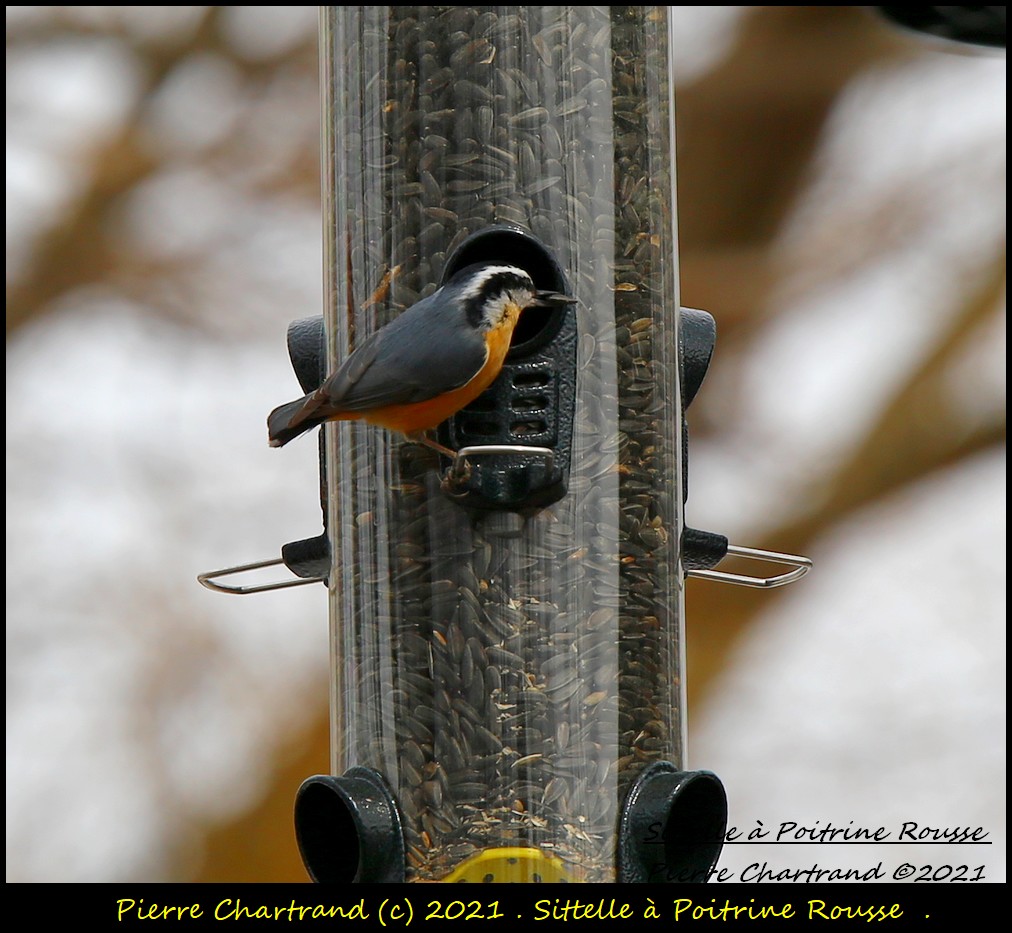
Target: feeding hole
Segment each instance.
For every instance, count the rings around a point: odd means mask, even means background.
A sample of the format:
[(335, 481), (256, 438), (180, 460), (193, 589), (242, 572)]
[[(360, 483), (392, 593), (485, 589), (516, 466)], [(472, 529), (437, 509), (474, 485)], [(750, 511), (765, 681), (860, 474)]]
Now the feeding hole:
[(726, 798), (718, 781), (710, 775), (698, 774), (695, 778), (684, 782), (674, 796), (662, 834), (665, 862), (672, 878), (699, 876), (705, 877), (705, 872), (715, 864), (722, 848), (722, 839), (726, 822)]
[(548, 406), (548, 399), (544, 396), (539, 395), (537, 396), (523, 396), (514, 399), (512, 406), (513, 410), (519, 413), (522, 412), (545, 410)]
[[(495, 225), (474, 233), (458, 246), (446, 263), (441, 282), (445, 283), (454, 273), (471, 264), (483, 262), (507, 262), (526, 270), (530, 275), (537, 289), (569, 294), (566, 279), (554, 255), (532, 234), (520, 228), (506, 225)], [(550, 309), (533, 307), (523, 311), (514, 330), (507, 358), (511, 360), (521, 359), (533, 354), (557, 335), (567, 314), (576, 313), (570, 308), (563, 307)]]
[(323, 782), (306, 784), (296, 802), (296, 830), (305, 863), (316, 880), (325, 883), (349, 883), (356, 880), (360, 866), (360, 825), (347, 801), (332, 787)]
[(530, 389), (543, 388), (547, 387), (550, 378), (548, 373), (541, 371), (534, 372), (525, 372), (516, 374), (513, 378), (513, 386), (518, 389)]
[(511, 433), (516, 436), (526, 436), (546, 433), (548, 429), (546, 422), (539, 420), (533, 421), (519, 421), (511, 423), (510, 428)]

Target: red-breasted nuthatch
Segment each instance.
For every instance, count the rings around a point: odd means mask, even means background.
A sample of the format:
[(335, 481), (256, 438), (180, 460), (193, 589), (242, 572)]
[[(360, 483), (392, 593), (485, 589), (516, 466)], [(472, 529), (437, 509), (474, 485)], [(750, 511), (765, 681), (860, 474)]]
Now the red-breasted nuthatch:
[(358, 346), (332, 375), (315, 391), (275, 409), (268, 417), (269, 443), (277, 448), (327, 420), (363, 420), (417, 438), (445, 453), (454, 453), (420, 436), (469, 404), (491, 385), (501, 371), (518, 318), (525, 308), (554, 308), (577, 300), (559, 293), (538, 291), (527, 271), (504, 263), (483, 263), (465, 267), (431, 295), (413, 305)]

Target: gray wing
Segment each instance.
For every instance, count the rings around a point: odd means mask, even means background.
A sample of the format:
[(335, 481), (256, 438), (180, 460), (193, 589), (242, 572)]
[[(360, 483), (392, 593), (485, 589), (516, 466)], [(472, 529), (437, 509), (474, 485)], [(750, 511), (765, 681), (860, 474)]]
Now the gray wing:
[(433, 302), (435, 294), (413, 306), (388, 325), (367, 339), (323, 385), (316, 394), (324, 404), (340, 411), (362, 411), (391, 405), (421, 402), (463, 386), (480, 371), (487, 357), (487, 350), (482, 336), (466, 324), (463, 312), (454, 307), (445, 307)]

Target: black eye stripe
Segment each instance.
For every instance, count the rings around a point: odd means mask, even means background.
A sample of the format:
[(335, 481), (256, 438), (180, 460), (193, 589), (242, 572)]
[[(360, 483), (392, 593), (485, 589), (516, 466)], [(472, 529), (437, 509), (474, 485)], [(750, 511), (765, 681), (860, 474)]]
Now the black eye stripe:
[(535, 290), (533, 283), (529, 276), (521, 270), (514, 271), (508, 268), (499, 268), (489, 274), (475, 292), (476, 280), (480, 281), (483, 266), (475, 265), (456, 274), (451, 284), (460, 288), (460, 297), (468, 319), (472, 326), (479, 328), (483, 325), (485, 312), (488, 303), (512, 290), (523, 290), (533, 294)]
[(533, 286), (531, 281), (528, 277), (505, 271), (494, 274), (483, 286), (481, 294), (486, 298), (496, 295), (513, 288), (524, 288), (531, 290)]
[(470, 302), (473, 298), (479, 298), (483, 301), (491, 297), (493, 298), (507, 291), (521, 289), (534, 292), (535, 286), (528, 272), (507, 262), (488, 262), (473, 264), (457, 271), (448, 284), (452, 289), (459, 290), (460, 299)]

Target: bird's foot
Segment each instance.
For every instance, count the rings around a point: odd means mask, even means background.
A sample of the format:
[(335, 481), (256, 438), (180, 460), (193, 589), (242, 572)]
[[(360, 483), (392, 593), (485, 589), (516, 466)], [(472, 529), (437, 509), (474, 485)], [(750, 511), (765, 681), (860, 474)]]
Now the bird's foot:
[(444, 476), (441, 482), (441, 489), (443, 493), (452, 498), (463, 498), (469, 493), (468, 487), (472, 474), (471, 464), (465, 459), (454, 463)]
[(457, 459), (457, 452), (438, 443), (423, 433), (411, 435), (411, 439), (418, 443), (436, 451), (442, 455), (448, 458), (455, 463)]

